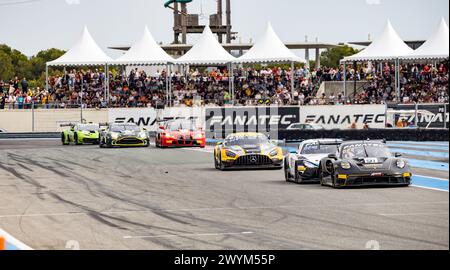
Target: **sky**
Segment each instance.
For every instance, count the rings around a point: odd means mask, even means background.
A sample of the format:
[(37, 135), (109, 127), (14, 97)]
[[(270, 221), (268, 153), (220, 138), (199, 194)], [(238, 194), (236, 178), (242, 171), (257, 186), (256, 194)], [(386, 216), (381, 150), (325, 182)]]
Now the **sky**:
[[(275, 30), (284, 42), (304, 42), (306, 34), (309, 40), (334, 43), (353, 41), (367, 41), (370, 33), (372, 40), (382, 31), (387, 19), (390, 19), (394, 27), (404, 40), (427, 39), (437, 27), (442, 17), (449, 23), (449, 0), (287, 0), (232, 0), (232, 15), (233, 31), (239, 32), (238, 37), (243, 42), (256, 39), (264, 32), (267, 22), (271, 22)], [(0, 44), (6, 44), (30, 56), (41, 50), (51, 48), (69, 49), (78, 39), (84, 26), (88, 27), (93, 37), (109, 56), (118, 57), (120, 53), (106, 48), (110, 46), (130, 45), (141, 36), (146, 24), (158, 42), (169, 43), (173, 41), (173, 12), (163, 6), (165, 0), (0, 0)], [(216, 10), (216, 0), (195, 0), (187, 7), (191, 13), (199, 13), (203, 11), (203, 23), (207, 23), (207, 18)], [(190, 43), (195, 42), (198, 35), (189, 38)]]

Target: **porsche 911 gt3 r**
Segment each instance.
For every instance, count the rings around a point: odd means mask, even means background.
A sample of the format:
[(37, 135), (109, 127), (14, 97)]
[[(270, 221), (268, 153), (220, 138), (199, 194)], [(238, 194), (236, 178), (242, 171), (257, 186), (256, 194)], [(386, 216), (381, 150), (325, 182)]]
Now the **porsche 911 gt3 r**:
[(99, 125), (90, 123), (89, 124), (79, 123), (73, 123), (69, 124), (64, 124), (60, 127), (71, 127), (67, 130), (64, 130), (61, 134), (61, 141), (63, 145), (69, 145), (71, 142), (77, 145), (88, 144), (99, 144)]
[(230, 134), (223, 142), (219, 142), (214, 151), (214, 161), (216, 169), (225, 170), (230, 168), (243, 169), (282, 169), (283, 157), (283, 153), (282, 149), (269, 140), (264, 134), (258, 133), (237, 133), (235, 134)]
[(319, 173), (320, 163), (323, 158), (328, 157), (328, 155), (336, 153), (339, 146), (343, 141), (339, 139), (319, 139), (317, 140), (308, 140), (301, 143), (295, 153), (291, 153), (286, 156), (284, 163), (285, 177), (286, 181), (299, 183), (310, 182), (319, 182)]
[(113, 124), (105, 124), (102, 126), (106, 126), (106, 129), (102, 130), (100, 137), (100, 148), (109, 147), (107, 148), (116, 147), (149, 147), (149, 135), (146, 129), (141, 129), (138, 125), (129, 123), (131, 124), (111, 123)]
[(342, 143), (336, 154), (332, 154), (321, 160), (320, 177), (322, 185), (328, 185), (336, 188), (340, 187), (359, 186), (374, 186), (378, 185), (407, 186), (411, 184), (412, 173), (408, 161), (402, 158), (400, 154), (392, 154), (384, 142), (378, 141), (351, 141)]

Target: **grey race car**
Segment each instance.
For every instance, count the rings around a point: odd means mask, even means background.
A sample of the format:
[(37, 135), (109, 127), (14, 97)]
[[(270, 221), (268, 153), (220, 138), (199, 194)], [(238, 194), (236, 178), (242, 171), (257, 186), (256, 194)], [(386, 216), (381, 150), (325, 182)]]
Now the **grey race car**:
[(100, 148), (123, 147), (149, 147), (150, 144), (149, 139), (149, 135), (146, 129), (140, 128), (138, 125), (129, 123), (125, 124), (119, 123), (113, 123), (109, 124), (99, 124), (107, 128), (101, 130), (100, 137), (100, 142), (99, 144)]
[(323, 158), (328, 157), (329, 154), (336, 153), (339, 146), (343, 141), (339, 139), (318, 139), (316, 140), (308, 140), (301, 143), (295, 153), (288, 154), (285, 158), (284, 164), (285, 178), (287, 182), (303, 183), (308, 182), (319, 182), (319, 173), (320, 163)]
[(337, 152), (321, 160), (320, 177), (321, 184), (331, 186), (337, 188), (341, 187), (360, 186), (410, 186), (412, 177), (411, 169), (407, 160), (401, 158), (401, 154), (396, 153), (392, 155), (384, 141), (350, 141), (342, 143)]

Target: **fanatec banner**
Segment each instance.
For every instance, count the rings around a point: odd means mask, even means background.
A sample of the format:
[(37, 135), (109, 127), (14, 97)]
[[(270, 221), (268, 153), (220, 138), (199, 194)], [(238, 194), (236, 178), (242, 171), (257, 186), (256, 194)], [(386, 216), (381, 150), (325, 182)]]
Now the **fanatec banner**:
[(320, 125), (327, 129), (349, 129), (352, 124), (355, 123), (357, 128), (362, 128), (365, 123), (371, 128), (385, 128), (386, 118), (386, 105), (358, 105), (344, 106), (334, 105), (332, 106), (302, 106), (300, 109), (300, 123), (310, 123)]
[(404, 105), (400, 105), (389, 105), (387, 113), (387, 118), (389, 124), (395, 127), (398, 122), (404, 120), (408, 125), (412, 125), (417, 126), (421, 128), (449, 128), (449, 104), (408, 104)]
[(225, 138), (228, 134), (238, 132), (259, 132), (267, 134), (274, 139), (278, 139), (278, 131), (286, 129), (289, 125), (300, 122), (300, 114), (299, 107), (230, 107), (226, 108), (206, 108), (205, 117), (205, 128), (207, 137), (214, 138)]

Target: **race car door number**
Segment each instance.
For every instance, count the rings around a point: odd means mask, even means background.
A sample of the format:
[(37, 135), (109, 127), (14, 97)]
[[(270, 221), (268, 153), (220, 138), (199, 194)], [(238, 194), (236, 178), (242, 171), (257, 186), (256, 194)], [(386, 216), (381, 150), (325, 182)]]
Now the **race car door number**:
[(378, 163), (378, 159), (376, 158), (365, 158), (364, 160), (365, 164), (371, 164)]

